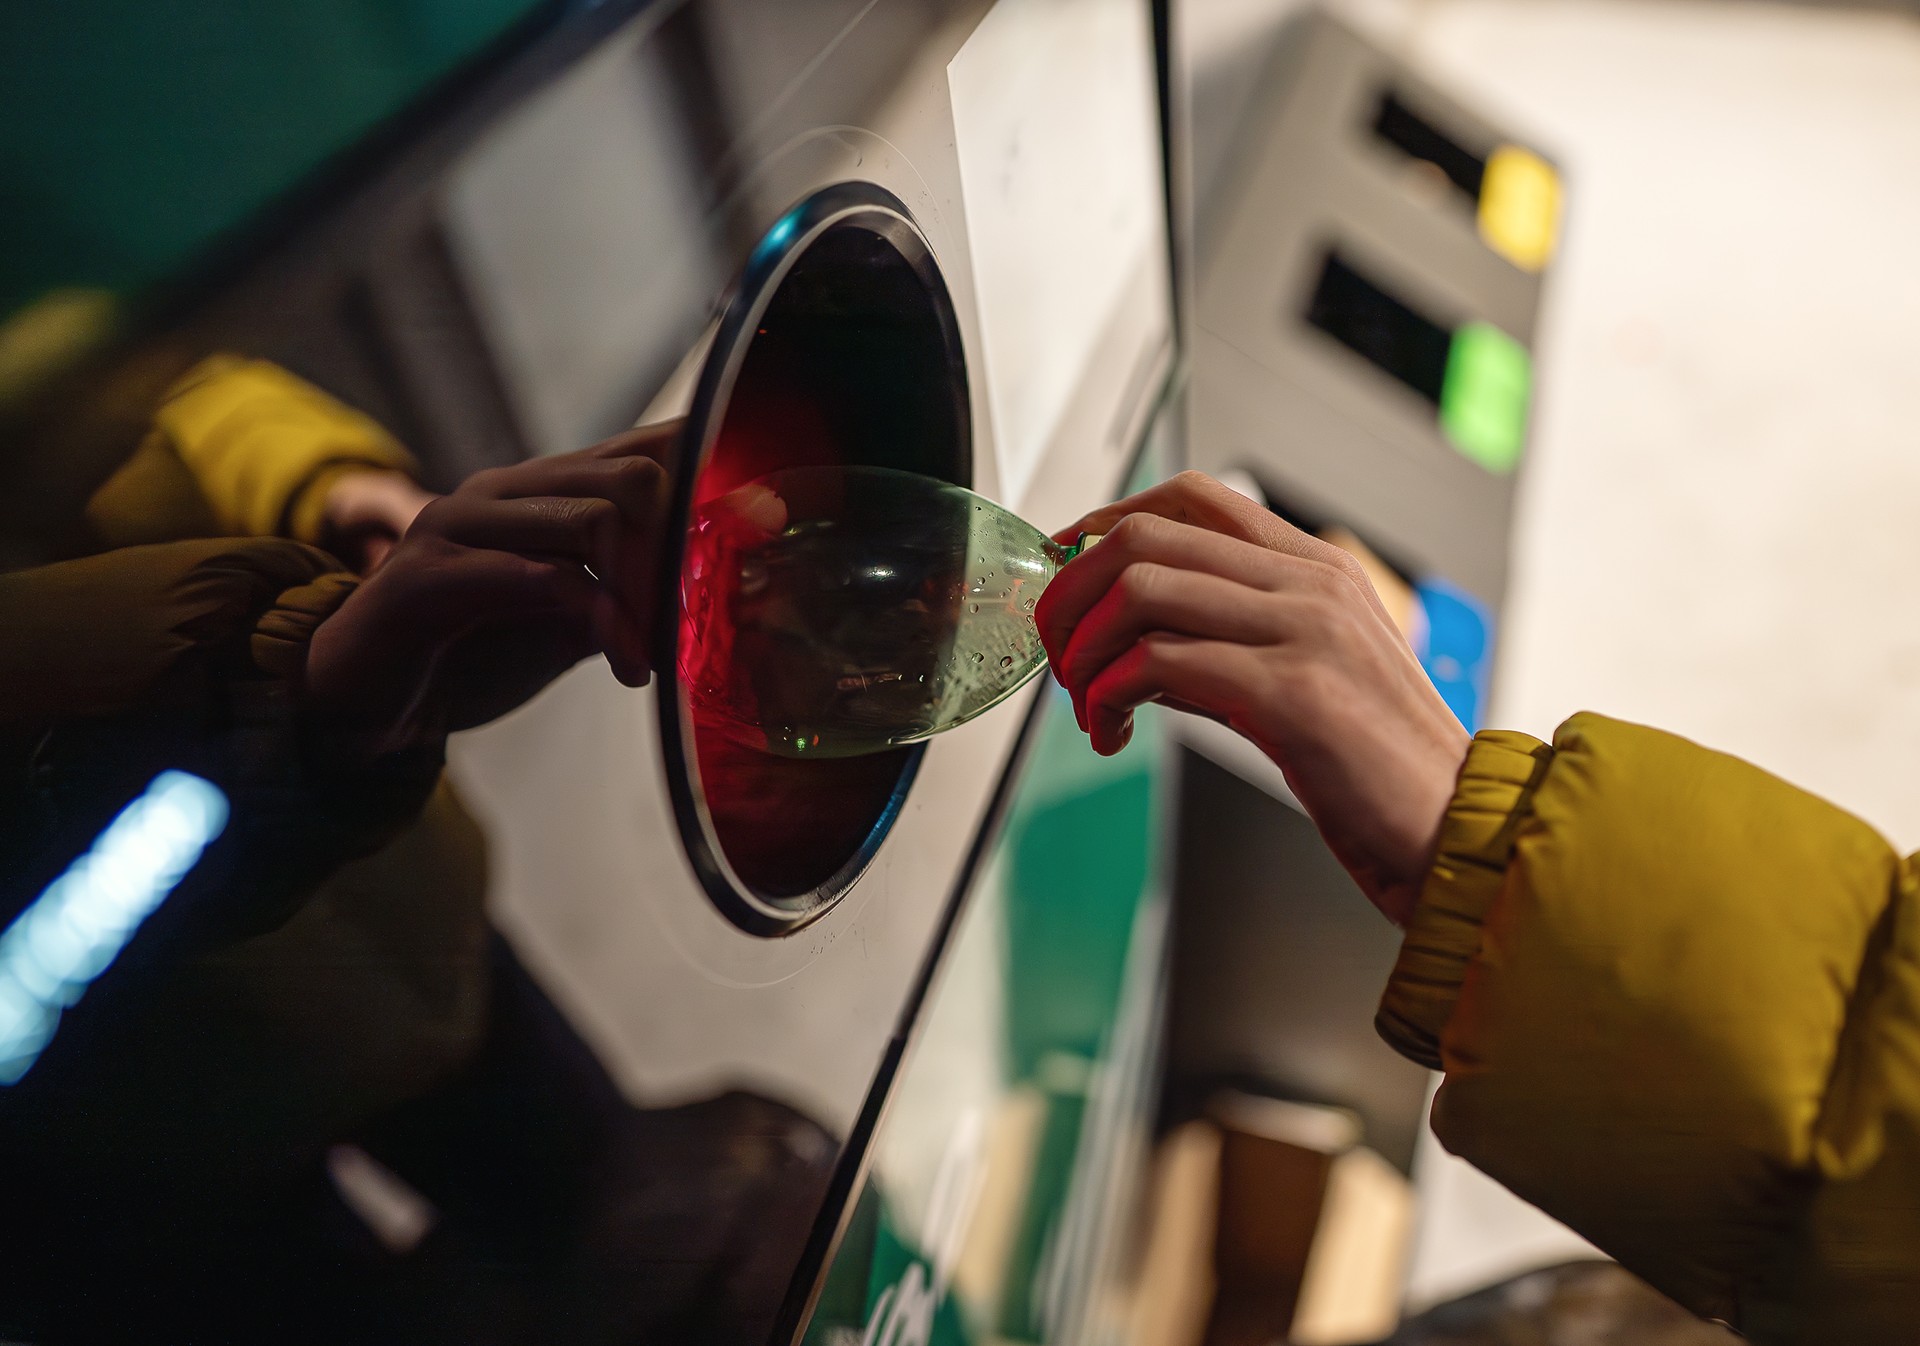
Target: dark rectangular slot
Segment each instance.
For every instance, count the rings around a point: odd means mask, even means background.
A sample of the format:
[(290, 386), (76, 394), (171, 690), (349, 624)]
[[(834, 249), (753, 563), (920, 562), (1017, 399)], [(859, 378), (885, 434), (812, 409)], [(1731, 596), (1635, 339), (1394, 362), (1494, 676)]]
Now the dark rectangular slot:
[(1452, 183), (1472, 201), (1478, 202), (1486, 167), (1485, 159), (1462, 146), (1422, 118), (1390, 92), (1383, 96), (1373, 127), (1378, 136), (1413, 158), (1432, 164), (1441, 170)]
[(1452, 333), (1387, 293), (1347, 264), (1337, 253), (1329, 252), (1307, 310), (1308, 321), (1436, 404), (1440, 402)]

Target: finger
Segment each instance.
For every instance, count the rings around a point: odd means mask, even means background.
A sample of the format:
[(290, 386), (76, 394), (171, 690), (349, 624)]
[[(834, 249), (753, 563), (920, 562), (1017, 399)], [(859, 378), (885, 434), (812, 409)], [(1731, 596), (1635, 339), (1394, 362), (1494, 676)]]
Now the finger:
[(1055, 537), (1065, 543), (1082, 534), (1109, 535), (1127, 515), (1153, 515), (1248, 542), (1269, 551), (1335, 568), (1360, 590), (1379, 615), (1391, 621), (1359, 562), (1345, 551), (1290, 524), (1260, 504), (1198, 471), (1186, 471), (1125, 499), (1097, 509)]
[[(509, 551), (476, 549), (467, 551), (436, 574), (431, 592), (435, 607), (455, 622), (445, 634), (453, 635), (500, 620), (556, 616), (566, 617), (583, 632), (591, 626), (591, 610), (599, 587), (576, 563), (524, 555)], [(420, 613), (423, 623), (440, 614)]]
[(597, 586), (587, 612), (596, 647), (605, 655), (617, 679), (628, 687), (643, 687), (651, 677), (651, 653), (646, 629), (642, 620), (608, 586)]
[(649, 457), (669, 468), (674, 463), (687, 421), (681, 417), (634, 427), (580, 451), (580, 455), (600, 458)]
[(1043, 643), (1054, 659), (1063, 655), (1075, 627), (1130, 566), (1146, 563), (1210, 574), (1259, 590), (1278, 592), (1293, 587), (1327, 590), (1337, 577), (1314, 564), (1278, 554), (1220, 533), (1146, 514), (1128, 516), (1118, 522), (1100, 544), (1068, 564), (1049, 582), (1036, 610), (1036, 621)]
[(1122, 518), (1130, 514), (1147, 513), (1204, 528), (1281, 551), (1318, 540), (1287, 523), (1256, 502), (1198, 471), (1186, 471), (1122, 500), (1094, 510), (1069, 531), (1058, 536), (1065, 540), (1082, 532), (1105, 534)]
[(462, 547), (506, 552), (543, 560), (565, 560), (592, 567), (602, 575), (618, 569), (623, 542), (621, 520), (617, 507), (602, 498), (558, 496), (498, 500), (458, 493), (439, 500), (422, 512), (422, 527)]
[(1259, 693), (1257, 656), (1244, 645), (1159, 633), (1143, 638), (1103, 670), (1087, 691), (1087, 729), (1094, 750), (1109, 756), (1123, 749), (1131, 736), (1133, 711), (1148, 702), (1167, 701), (1230, 722), (1236, 710), (1251, 704)]
[(606, 586), (596, 582), (575, 564), (545, 560), (501, 550), (471, 552), (458, 568), (461, 594), (445, 589), (444, 597), (457, 601), (463, 594), (473, 615), (469, 628), (501, 621), (558, 618), (562, 634), (543, 637), (567, 648), (572, 661), (597, 653), (604, 653), (616, 677), (627, 686), (644, 686), (652, 672), (646, 629)]
[(668, 493), (667, 471), (655, 460), (642, 456), (597, 456), (591, 451), (529, 461), (509, 468), (493, 469), (475, 475), (459, 494), (499, 500), (556, 497), (597, 498), (613, 503), (629, 526), (654, 531), (663, 516)]
[(1290, 637), (1299, 624), (1289, 620), (1292, 609), (1284, 596), (1277, 596), (1216, 575), (1141, 562), (1124, 571), (1073, 631), (1061, 658), (1054, 664), (1056, 676), (1072, 697), (1081, 726), (1086, 726), (1084, 695), (1091, 682), (1111, 663), (1147, 635), (1157, 632), (1243, 644), (1270, 644)]

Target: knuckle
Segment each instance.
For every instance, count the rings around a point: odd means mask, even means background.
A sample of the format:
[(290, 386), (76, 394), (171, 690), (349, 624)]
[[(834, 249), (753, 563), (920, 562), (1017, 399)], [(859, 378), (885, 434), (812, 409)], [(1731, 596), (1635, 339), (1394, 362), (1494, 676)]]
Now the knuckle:
[(1337, 573), (1345, 582), (1366, 584), (1366, 571), (1355, 556), (1340, 546), (1314, 538), (1315, 546), (1311, 555)]
[[(1328, 558), (1324, 561), (1309, 560), (1308, 564), (1311, 583), (1316, 592), (1333, 599), (1344, 598), (1351, 590), (1355, 576), (1359, 574), (1357, 562), (1352, 562), (1353, 568), (1351, 573), (1339, 559)], [(1351, 558), (1340, 552), (1341, 557), (1350, 562)]]
[(1185, 642), (1167, 633), (1155, 632), (1143, 637), (1140, 643), (1144, 668), (1151, 674), (1163, 674), (1178, 665), (1186, 647)]
[(1164, 592), (1166, 572), (1165, 568), (1150, 562), (1135, 562), (1127, 566), (1115, 580), (1112, 590), (1118, 602), (1125, 608), (1136, 609), (1150, 605)]
[(664, 483), (666, 474), (661, 464), (651, 458), (642, 456), (629, 456), (609, 460), (614, 479), (621, 486), (630, 490), (652, 490)]
[(1186, 469), (1172, 478), (1181, 494), (1205, 503), (1212, 513), (1233, 516), (1241, 516), (1260, 508), (1244, 495), (1204, 472), (1194, 469)]
[(460, 489), (480, 496), (498, 497), (510, 486), (510, 469), (495, 467), (479, 470), (466, 479)]
[(1142, 526), (1140, 521), (1147, 516), (1136, 514), (1127, 514), (1120, 518), (1107, 533), (1101, 545), (1125, 552), (1129, 551), (1135, 543)]
[(1096, 680), (1088, 666), (1090, 660), (1078, 650), (1069, 650), (1056, 665), (1060, 681), (1069, 689), (1082, 688)]
[(429, 503), (421, 509), (409, 530), (409, 536), (416, 531), (424, 536), (433, 535), (443, 532), (448, 521), (457, 508), (452, 502), (452, 497), (442, 497)]
[(1123, 516), (1103, 540), (1102, 546), (1116, 546), (1125, 556), (1137, 556), (1148, 548), (1166, 523), (1161, 517), (1150, 513), (1138, 512)]

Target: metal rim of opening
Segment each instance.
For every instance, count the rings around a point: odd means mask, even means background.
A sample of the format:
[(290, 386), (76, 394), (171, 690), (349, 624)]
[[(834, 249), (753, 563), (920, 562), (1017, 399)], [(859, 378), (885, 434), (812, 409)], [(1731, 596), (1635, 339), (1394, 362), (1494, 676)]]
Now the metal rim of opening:
[(950, 392), (957, 417), (960, 484), (970, 484), (971, 442), (963, 347), (951, 297), (928, 242), (902, 201), (874, 183), (845, 182), (816, 191), (786, 211), (757, 242), (721, 318), (694, 393), (685, 426), (665, 532), (666, 562), (660, 567), (659, 648), (655, 659), (662, 744), (671, 799), (687, 855), (710, 900), (730, 921), (749, 933), (765, 936), (789, 935), (826, 914), (870, 865), (900, 811), (925, 753), (925, 743), (906, 748), (892, 794), (857, 848), (834, 873), (801, 893), (773, 898), (755, 891), (730, 865), (705, 799), (694, 744), (694, 730), (678, 675), (681, 563), (696, 481), (711, 458), (738, 377), (761, 320), (790, 271), (812, 245), (832, 229), (865, 228), (888, 242), (920, 281), (946, 349)]

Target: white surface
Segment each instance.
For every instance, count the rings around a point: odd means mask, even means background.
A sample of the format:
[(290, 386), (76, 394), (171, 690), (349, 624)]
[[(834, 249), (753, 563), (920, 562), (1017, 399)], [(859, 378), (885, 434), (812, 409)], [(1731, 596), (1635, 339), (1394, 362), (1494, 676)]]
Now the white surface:
[[(1920, 24), (1900, 17), (1750, 4), (1544, 3), (1540, 0), (1438, 0), (1404, 9), (1398, 38), (1434, 74), (1564, 157), (1569, 174), (1567, 248), (1552, 276), (1539, 357), (1540, 413), (1523, 496), (1493, 722), (1542, 734), (1580, 707), (1648, 721), (1748, 757), (1861, 813), (1905, 847), (1920, 841), (1920, 584), (1920, 361), (1910, 332), (1920, 313), (1920, 175)], [(1413, 1270), (1412, 1299), (1421, 1304), (1578, 1251), (1578, 1241), (1430, 1143), (1420, 1167), (1426, 1214)]]
[(1141, 268), (1164, 243), (1151, 37), (1147, 7), (1138, 0), (1001, 0), (947, 67), (980, 312), (984, 370), (999, 460), (1000, 499), (1016, 509), (1122, 299), (1138, 289)]
[[(505, 384), (530, 444), (540, 453), (568, 453), (628, 426), (660, 374), (679, 358), (693, 332), (652, 341), (661, 311), (696, 312), (720, 278), (705, 251), (676, 252), (657, 241), (697, 239), (703, 195), (686, 155), (684, 130), (662, 92), (672, 85), (656, 67), (657, 51), (635, 31), (590, 56), (575, 75), (535, 98), (468, 158), (453, 181), (444, 215), (450, 245), (506, 371)], [(591, 146), (577, 143), (582, 125), (595, 128)]]

